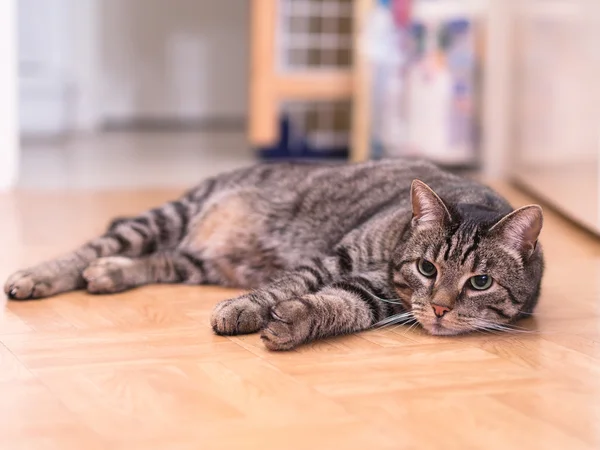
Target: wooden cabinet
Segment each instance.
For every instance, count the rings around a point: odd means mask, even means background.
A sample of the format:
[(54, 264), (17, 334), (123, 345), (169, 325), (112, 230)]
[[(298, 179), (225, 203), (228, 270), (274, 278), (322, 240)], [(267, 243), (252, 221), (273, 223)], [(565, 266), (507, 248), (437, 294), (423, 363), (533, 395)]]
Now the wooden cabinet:
[[(282, 58), (286, 39), (294, 38), (294, 33), (284, 36), (287, 17), (284, 8), (291, 6), (297, 8), (301, 7), (310, 8), (312, 3), (319, 3), (302, 0), (253, 0), (251, 12), (251, 49), (249, 135), (250, 143), (254, 146), (270, 145), (277, 139), (279, 112), (279, 106), (285, 101), (346, 100), (352, 98), (353, 86), (353, 78), (351, 66), (337, 68), (335, 64), (316, 68), (306, 64), (305, 68), (293, 67), (285, 63)], [(352, 7), (352, 1), (338, 0), (336, 4), (346, 7)], [(297, 33), (299, 38), (310, 35)], [(365, 0), (358, 0), (355, 4), (362, 4)]]

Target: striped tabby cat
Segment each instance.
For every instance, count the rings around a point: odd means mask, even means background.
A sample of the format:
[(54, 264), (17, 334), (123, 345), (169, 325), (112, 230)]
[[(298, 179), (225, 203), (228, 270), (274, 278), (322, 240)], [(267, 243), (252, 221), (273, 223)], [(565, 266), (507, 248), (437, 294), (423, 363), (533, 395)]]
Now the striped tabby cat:
[(264, 344), (271, 350), (285, 350), (316, 339), (364, 330), (380, 324), (416, 321), (433, 335), (453, 335), (478, 330), (501, 330), (532, 312), (538, 299), (543, 269), (542, 251), (537, 241), (543, 223), (540, 206), (527, 206), (514, 211), (504, 199), (487, 187), (440, 170), (429, 163), (399, 159), (353, 165), (325, 166), (305, 164), (260, 165), (208, 179), (179, 199), (135, 217), (114, 220), (106, 233), (67, 255), (11, 275), (4, 288), (10, 299), (25, 300), (83, 288), (94, 294), (113, 293), (151, 283), (215, 284), (253, 289), (248, 294), (218, 303), (210, 321), (215, 332), (221, 335), (260, 332)]

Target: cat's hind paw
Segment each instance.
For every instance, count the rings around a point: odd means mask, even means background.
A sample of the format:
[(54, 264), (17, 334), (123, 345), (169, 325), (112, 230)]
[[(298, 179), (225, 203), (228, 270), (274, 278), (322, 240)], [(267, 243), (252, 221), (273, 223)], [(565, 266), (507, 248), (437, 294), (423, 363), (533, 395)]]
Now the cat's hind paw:
[(83, 272), (83, 278), (86, 280), (88, 292), (95, 294), (110, 294), (124, 291), (136, 285), (135, 280), (132, 280), (135, 274), (132, 270), (135, 261), (126, 257), (117, 256), (109, 257), (100, 258), (92, 262)]
[(44, 298), (65, 291), (76, 289), (78, 286), (77, 278), (68, 274), (64, 276), (60, 274), (56, 268), (50, 264), (45, 264), (28, 269), (16, 272), (9, 277), (4, 286), (4, 291), (8, 298), (14, 300), (24, 300)]
[(9, 277), (4, 286), (4, 291), (8, 298), (15, 300), (25, 300), (43, 297), (49, 294), (51, 282), (50, 278), (45, 276), (41, 276), (29, 271), (19, 271)]

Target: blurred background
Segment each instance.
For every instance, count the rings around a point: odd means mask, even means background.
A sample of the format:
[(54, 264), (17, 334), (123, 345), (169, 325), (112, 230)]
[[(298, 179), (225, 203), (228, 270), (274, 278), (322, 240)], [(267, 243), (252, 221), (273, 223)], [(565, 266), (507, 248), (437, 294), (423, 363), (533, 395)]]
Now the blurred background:
[(103, 189), (189, 186), (207, 175), (260, 161), (285, 160), (357, 161), (406, 155), (428, 158), (453, 170), (469, 170), (477, 176), (512, 180), (592, 230), (600, 231), (599, 187), (600, 113), (600, 2), (594, 0), (52, 0), (4, 0), (0, 6), (0, 187), (22, 189)]

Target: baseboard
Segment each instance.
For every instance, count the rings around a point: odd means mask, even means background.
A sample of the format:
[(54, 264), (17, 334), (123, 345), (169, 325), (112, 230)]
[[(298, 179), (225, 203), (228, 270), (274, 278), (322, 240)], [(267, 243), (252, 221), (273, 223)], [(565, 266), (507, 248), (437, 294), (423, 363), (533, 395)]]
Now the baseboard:
[(108, 119), (104, 120), (101, 126), (101, 131), (114, 132), (131, 132), (135, 131), (154, 132), (164, 132), (205, 131), (244, 132), (246, 129), (247, 121), (247, 117), (239, 117), (230, 116), (226, 117), (199, 117), (199, 118), (139, 117), (127, 119)]

